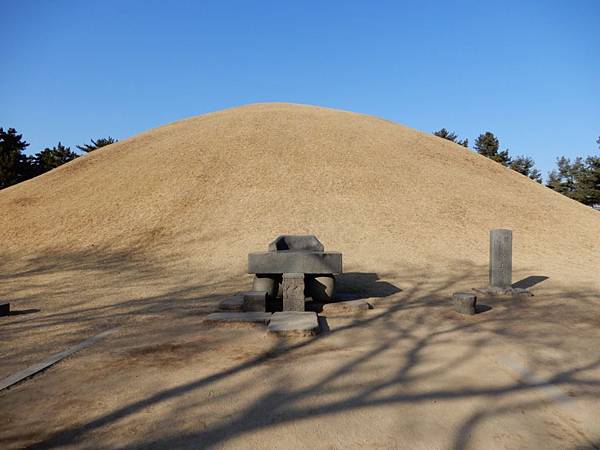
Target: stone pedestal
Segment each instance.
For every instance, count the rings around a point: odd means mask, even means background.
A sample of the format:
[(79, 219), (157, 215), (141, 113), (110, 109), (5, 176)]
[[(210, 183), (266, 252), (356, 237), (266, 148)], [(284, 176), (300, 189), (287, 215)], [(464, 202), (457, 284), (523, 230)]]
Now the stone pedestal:
[(335, 279), (333, 275), (329, 275), (305, 275), (305, 283), (307, 296), (312, 297), (313, 301), (325, 303), (333, 301), (335, 293)]
[(454, 293), (452, 297), (453, 305), (456, 312), (463, 314), (470, 315), (474, 315), (476, 312), (476, 302), (477, 298), (476, 295), (469, 293), (462, 293)]
[(278, 280), (276, 275), (255, 275), (253, 283), (252, 291), (266, 291), (267, 295), (269, 299), (273, 299), (277, 297), (279, 284)]
[(305, 307), (305, 293), (304, 295), (305, 286), (304, 273), (284, 273), (282, 286), (283, 296), (283, 311), (304, 311)]
[(489, 284), (491, 288), (497, 288), (506, 289), (511, 287), (512, 281), (512, 231), (507, 229), (494, 229), (490, 231), (490, 248), (489, 271)]

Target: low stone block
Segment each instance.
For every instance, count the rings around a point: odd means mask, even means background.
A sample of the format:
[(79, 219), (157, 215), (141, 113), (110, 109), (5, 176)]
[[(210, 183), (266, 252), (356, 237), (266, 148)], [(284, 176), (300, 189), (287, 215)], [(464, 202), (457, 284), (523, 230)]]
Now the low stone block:
[(243, 303), (243, 294), (236, 294), (236, 295), (226, 298), (219, 303), (219, 309), (225, 311), (242, 311)]
[(477, 298), (475, 294), (469, 293), (463, 293), (459, 292), (453, 294), (452, 299), (455, 311), (462, 314), (469, 315), (474, 315), (476, 312), (476, 304)]
[(267, 291), (250, 291), (243, 294), (243, 311), (251, 311), (264, 312), (266, 311), (267, 295)]
[(282, 278), (283, 306), (283, 311), (305, 311), (305, 288), (304, 273), (284, 273)]
[(324, 315), (337, 315), (354, 314), (359, 313), (372, 309), (372, 305), (365, 300), (352, 300), (350, 301), (342, 301), (338, 302), (328, 303), (324, 305), (322, 311)]
[(271, 334), (287, 337), (299, 337), (312, 336), (318, 333), (320, 329), (317, 314), (314, 312), (284, 311), (274, 313), (271, 319), (267, 330)]
[(10, 315), (10, 303), (8, 302), (0, 302), (0, 316)]
[(261, 312), (220, 312), (210, 314), (206, 317), (205, 322), (215, 325), (231, 326), (242, 325), (267, 325), (271, 319), (272, 315), (271, 313)]

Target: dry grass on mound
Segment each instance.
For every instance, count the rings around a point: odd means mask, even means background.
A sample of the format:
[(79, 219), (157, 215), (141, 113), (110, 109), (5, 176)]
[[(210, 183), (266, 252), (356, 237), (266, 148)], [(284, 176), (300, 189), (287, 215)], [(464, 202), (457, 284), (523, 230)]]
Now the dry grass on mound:
[(429, 266), (442, 273), (452, 261), (462, 260), (480, 264), (486, 263), (488, 229), (502, 227), (515, 230), (515, 266), (567, 281), (593, 281), (600, 270), (600, 214), (448, 141), (376, 118), (337, 110), (286, 104), (257, 104), (196, 117), (155, 129), (97, 151), (47, 174), (1, 192), (0, 242), (5, 264), (21, 263), (26, 256), (38, 257), (44, 252), (58, 255), (73, 253), (94, 254), (98, 247), (117, 254), (127, 252), (155, 262), (168, 260), (195, 271), (220, 270), (225, 277), (243, 272), (247, 252), (263, 248), (278, 233), (315, 233), (329, 249), (344, 251), (346, 266), (389, 272), (396, 265)]
[[(0, 416), (7, 418), (0, 434), (0, 446), (10, 448), (39, 443), (44, 446), (128, 448), (224, 445), (280, 448), (282, 442), (313, 447), (332, 442), (331, 430), (338, 430), (334, 445), (349, 448), (367, 446), (388, 448), (402, 443), (414, 448), (517, 447), (574, 448), (600, 442), (597, 426), (600, 368), (596, 350), (600, 291), (600, 214), (448, 141), (373, 117), (322, 108), (284, 104), (259, 104), (208, 114), (158, 128), (94, 152), (39, 177), (0, 192), (0, 297), (21, 314), (3, 318), (0, 327), (0, 377), (12, 374), (107, 328), (120, 327), (120, 333), (0, 396)], [(250, 287), (245, 265), (247, 252), (262, 249), (279, 233), (315, 233), (329, 250), (343, 251), (345, 273), (339, 287), (373, 300), (377, 307), (358, 320), (331, 320), (329, 333), (298, 346), (266, 341), (261, 331), (211, 330), (201, 320), (224, 296)], [(486, 284), (489, 229), (503, 227), (514, 230), (514, 280), (545, 279), (534, 287), (535, 298), (491, 302), (492, 310), (467, 320), (448, 311), (448, 294)], [(522, 380), (498, 356), (509, 356), (577, 400), (576, 411), (558, 411), (535, 379)]]

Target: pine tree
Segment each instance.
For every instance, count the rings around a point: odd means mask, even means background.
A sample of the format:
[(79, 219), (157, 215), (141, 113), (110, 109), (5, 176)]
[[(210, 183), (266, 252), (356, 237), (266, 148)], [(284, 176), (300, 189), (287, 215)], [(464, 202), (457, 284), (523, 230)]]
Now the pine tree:
[(35, 155), (34, 160), (36, 168), (36, 171), (38, 175), (53, 169), (78, 157), (78, 155), (70, 150), (70, 147), (65, 147), (60, 141), (58, 145), (51, 148), (46, 148)]
[(8, 128), (7, 131), (0, 127), (0, 189), (7, 187), (20, 182), (28, 178), (30, 174), (31, 159), (22, 152), (30, 145), (22, 139), (22, 135), (17, 133), (14, 128)]
[(580, 195), (582, 198), (582, 203), (591, 206), (600, 207), (600, 156), (588, 156), (585, 161), (585, 169), (579, 179), (579, 185)]
[(91, 139), (91, 144), (76, 145), (78, 149), (87, 153), (88, 153), (102, 147), (118, 142), (118, 141), (110, 136), (106, 138), (100, 138), (96, 140)]
[(530, 157), (524, 156), (517, 156), (510, 162), (509, 167), (513, 170), (524, 175), (537, 182), (542, 184), (542, 179), (541, 174), (537, 168), (535, 168), (535, 164), (534, 160)]
[(492, 132), (488, 131), (479, 135), (474, 144), (474, 148), (478, 153), (507, 167), (511, 161), (508, 149), (499, 152), (499, 141)]
[(458, 139), (458, 135), (453, 132), (449, 132), (447, 129), (443, 128), (439, 130), (432, 133), (434, 134), (434, 135), (441, 138), (445, 139), (458, 144), (464, 147), (468, 147), (468, 139), (460, 140)]
[(586, 204), (586, 195), (584, 187), (588, 182), (586, 173), (587, 169), (583, 158), (577, 157), (572, 163), (569, 158), (561, 157), (556, 160), (557, 169), (551, 171), (548, 177), (547, 187), (548, 187), (566, 196), (575, 200)]

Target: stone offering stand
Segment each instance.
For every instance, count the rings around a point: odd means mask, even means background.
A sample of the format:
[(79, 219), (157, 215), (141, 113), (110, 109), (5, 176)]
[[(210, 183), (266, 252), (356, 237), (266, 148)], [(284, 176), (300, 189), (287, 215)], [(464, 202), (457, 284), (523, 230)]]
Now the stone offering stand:
[(281, 285), (283, 297), (283, 311), (304, 311), (306, 299), (310, 297), (313, 301), (326, 303), (333, 300), (335, 293), (335, 274), (342, 274), (342, 254), (338, 252), (325, 252), (323, 244), (313, 235), (281, 235), (270, 243), (266, 252), (253, 252), (248, 255), (248, 273), (254, 274), (253, 287), (251, 296), (256, 296), (256, 293), (266, 293), (266, 301), (277, 299)]
[(338, 252), (326, 252), (322, 243), (313, 235), (281, 235), (269, 244), (266, 252), (253, 252), (248, 255), (248, 273), (254, 275), (252, 290), (224, 299), (219, 306), (223, 312), (210, 314), (206, 320), (214, 325), (227, 326), (235, 326), (252, 324), (259, 325), (266, 324), (268, 333), (279, 336), (311, 336), (319, 332), (321, 327), (318, 316), (312, 309), (316, 306), (322, 307), (322, 315), (349, 315), (360, 314), (373, 307), (365, 300), (335, 301), (336, 282), (335, 275), (342, 273), (342, 254)]
[[(266, 252), (253, 252), (248, 254), (248, 273), (254, 275), (252, 290), (223, 300), (219, 306), (223, 312), (209, 315), (207, 321), (217, 324), (260, 323), (268, 325), (268, 331), (282, 335), (312, 335), (320, 330), (315, 305), (323, 316), (361, 313), (374, 307), (365, 300), (335, 301), (336, 280), (334, 275), (342, 273), (342, 254), (338, 252), (326, 252), (322, 243), (313, 235), (281, 235), (269, 244)], [(488, 296), (501, 296), (532, 295), (529, 290), (512, 285), (512, 230), (502, 229), (492, 229), (490, 236), (489, 286), (472, 290)], [(471, 292), (455, 292), (452, 297), (452, 303), (455, 311), (464, 315), (472, 315), (491, 309), (488, 305), (477, 306), (477, 296)]]

